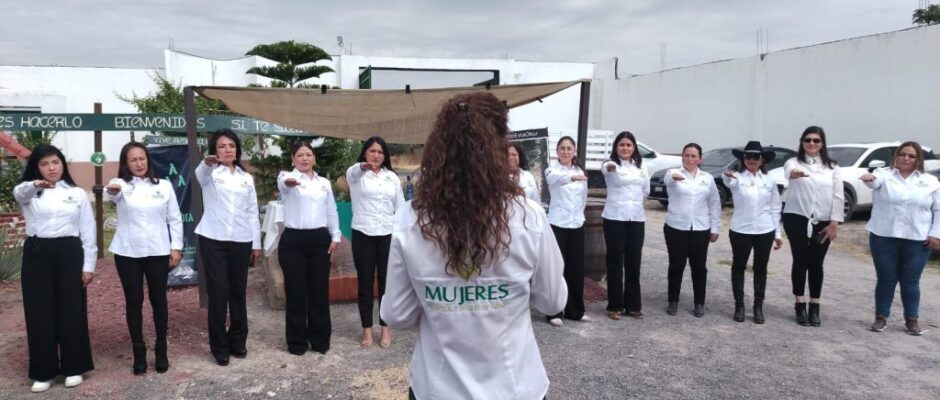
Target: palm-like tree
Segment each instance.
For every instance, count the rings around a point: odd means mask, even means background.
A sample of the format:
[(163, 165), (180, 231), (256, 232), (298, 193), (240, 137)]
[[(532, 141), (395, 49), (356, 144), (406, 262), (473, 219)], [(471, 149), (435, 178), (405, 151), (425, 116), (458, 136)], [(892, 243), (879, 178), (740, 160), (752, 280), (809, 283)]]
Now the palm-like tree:
[(924, 8), (916, 9), (912, 14), (912, 23), (919, 25), (931, 25), (940, 23), (940, 5), (932, 4)]
[(319, 47), (306, 43), (291, 40), (267, 44), (257, 45), (245, 54), (263, 57), (279, 63), (273, 66), (252, 67), (245, 73), (260, 75), (274, 80), (272, 86), (281, 86), (294, 87), (297, 83), (307, 79), (319, 77), (323, 73), (334, 72), (331, 67), (319, 65), (312, 65), (303, 67), (299, 65), (314, 63), (321, 60), (332, 60), (331, 56)]

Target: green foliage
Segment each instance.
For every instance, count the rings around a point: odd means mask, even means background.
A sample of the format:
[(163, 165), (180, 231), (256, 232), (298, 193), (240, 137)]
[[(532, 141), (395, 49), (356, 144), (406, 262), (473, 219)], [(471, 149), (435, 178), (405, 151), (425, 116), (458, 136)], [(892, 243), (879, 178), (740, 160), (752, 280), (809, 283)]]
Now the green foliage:
[(316, 155), (317, 159), (316, 170), (319, 175), (329, 178), (334, 181), (338, 178), (344, 176), (347, 168), (356, 162), (362, 146), (362, 142), (353, 140), (332, 138), (327, 137), (321, 146), (317, 148)]
[[(308, 139), (300, 137), (276, 136), (265, 146), (269, 148), (272, 144), (280, 149), (280, 154), (263, 154), (257, 152), (251, 156), (251, 164), (254, 169), (253, 174), (259, 199), (259, 204), (263, 204), (273, 199), (277, 187), (276, 178), (280, 171), (289, 171), (293, 169), (291, 159), (290, 149), (296, 142)], [(316, 164), (315, 169), (318, 175), (329, 178), (332, 182), (345, 174), (346, 169), (356, 161), (361, 147), (361, 142), (352, 140), (325, 138), (323, 144), (316, 149)]]
[(328, 66), (312, 65), (300, 67), (304, 64), (315, 63), (319, 61), (332, 59), (324, 50), (311, 44), (290, 40), (267, 44), (257, 45), (245, 54), (248, 55), (259, 56), (277, 62), (274, 66), (251, 67), (246, 73), (259, 75), (274, 80), (271, 87), (295, 87), (299, 82), (309, 79), (318, 77), (324, 73), (335, 71)]
[(15, 222), (8, 224), (0, 224), (0, 280), (14, 280), (20, 277), (23, 248), (22, 240), (18, 238), (15, 240), (10, 236), (16, 231)]
[[(16, 212), (19, 208), (12, 194), (13, 188), (19, 183), (23, 173), (24, 167), (24, 161), (16, 159), (15, 157), (9, 156), (4, 151), (0, 160), (0, 209), (4, 212)], [(41, 144), (51, 144), (57, 133), (53, 131), (17, 131), (10, 134), (18, 143), (31, 150)]]
[[(185, 105), (182, 86), (175, 84), (159, 74), (155, 74), (150, 77), (157, 87), (157, 91), (141, 98), (134, 92), (129, 96), (115, 94), (118, 98), (135, 106), (140, 113), (183, 113)], [(195, 102), (197, 114), (220, 114), (233, 115), (221, 101), (196, 96)]]
[(923, 9), (916, 9), (912, 14), (912, 23), (919, 25), (931, 25), (940, 23), (940, 5), (932, 4)]

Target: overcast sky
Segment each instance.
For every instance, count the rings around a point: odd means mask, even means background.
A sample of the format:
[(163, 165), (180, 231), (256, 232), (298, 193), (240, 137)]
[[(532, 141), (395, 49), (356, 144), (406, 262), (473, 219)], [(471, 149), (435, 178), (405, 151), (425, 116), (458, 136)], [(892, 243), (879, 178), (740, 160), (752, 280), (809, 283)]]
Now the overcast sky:
[(335, 55), (341, 53), (335, 38), (341, 34), (354, 54), (417, 57), (497, 58), (504, 54), (520, 60), (595, 62), (619, 56), (621, 74), (636, 74), (660, 70), (661, 43), (665, 43), (667, 69), (723, 59), (746, 57), (757, 53), (757, 29), (764, 28), (771, 51), (908, 28), (918, 0), (683, 0), (568, 0), (490, 0), (334, 1), (284, 0), (256, 1), (237, 0), (215, 1), (177, 0), (144, 1), (130, 0), (93, 0), (77, 1), (31, 0), (5, 5), (0, 26), (0, 65), (65, 65), (70, 66), (163, 67), (163, 49), (171, 46), (177, 50), (217, 59), (238, 58), (256, 44), (290, 39), (312, 43)]

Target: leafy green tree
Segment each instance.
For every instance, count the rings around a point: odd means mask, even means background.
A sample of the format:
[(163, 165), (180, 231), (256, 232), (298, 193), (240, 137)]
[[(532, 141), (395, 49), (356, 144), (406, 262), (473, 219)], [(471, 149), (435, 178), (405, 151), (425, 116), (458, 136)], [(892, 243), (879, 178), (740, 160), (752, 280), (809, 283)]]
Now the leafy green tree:
[[(178, 114), (184, 112), (185, 104), (182, 87), (181, 85), (175, 84), (159, 74), (155, 74), (150, 76), (158, 90), (142, 98), (133, 92), (130, 96), (115, 94), (118, 98), (135, 106), (140, 113), (174, 113)], [(195, 101), (197, 114), (217, 114), (233, 115), (222, 101), (196, 96)]]
[(311, 44), (290, 40), (267, 44), (257, 45), (245, 54), (248, 55), (259, 56), (277, 62), (274, 66), (251, 67), (246, 73), (259, 75), (273, 80), (272, 87), (294, 87), (300, 82), (312, 78), (316, 78), (325, 73), (335, 71), (328, 66), (316, 65), (300, 66), (306, 64), (311, 64), (319, 61), (333, 59), (324, 50)]
[(919, 25), (931, 25), (940, 23), (940, 5), (932, 4), (924, 8), (916, 9), (912, 14), (912, 23)]

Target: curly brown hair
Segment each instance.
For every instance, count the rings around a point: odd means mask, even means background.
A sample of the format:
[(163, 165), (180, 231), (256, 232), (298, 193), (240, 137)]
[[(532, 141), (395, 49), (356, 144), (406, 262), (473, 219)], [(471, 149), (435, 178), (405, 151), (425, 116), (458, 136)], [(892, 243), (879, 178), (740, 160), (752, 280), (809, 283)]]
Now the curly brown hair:
[(420, 170), (421, 184), (417, 186), (412, 206), (424, 238), (436, 243), (448, 257), (445, 270), (467, 280), (480, 274), (481, 267), (497, 260), (500, 254), (505, 254), (511, 239), (509, 231), (509, 212), (513, 199), (521, 192), (509, 178), (511, 172), (507, 161), (507, 107), (488, 91), (457, 95), (446, 102), (439, 113), (434, 127), (425, 145)]

